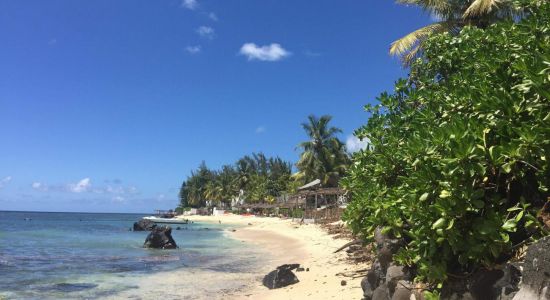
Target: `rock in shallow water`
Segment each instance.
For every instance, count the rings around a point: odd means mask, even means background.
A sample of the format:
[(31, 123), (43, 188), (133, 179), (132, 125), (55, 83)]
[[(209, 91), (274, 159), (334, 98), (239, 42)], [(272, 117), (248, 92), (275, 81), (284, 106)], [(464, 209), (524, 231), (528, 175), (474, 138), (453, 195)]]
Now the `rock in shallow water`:
[(166, 249), (174, 249), (178, 247), (171, 235), (172, 230), (170, 226), (162, 226), (160, 227), (155, 227), (147, 237), (143, 246), (147, 248)]
[(142, 219), (137, 222), (134, 223), (133, 228), (134, 231), (149, 231), (156, 227), (156, 224), (150, 220)]

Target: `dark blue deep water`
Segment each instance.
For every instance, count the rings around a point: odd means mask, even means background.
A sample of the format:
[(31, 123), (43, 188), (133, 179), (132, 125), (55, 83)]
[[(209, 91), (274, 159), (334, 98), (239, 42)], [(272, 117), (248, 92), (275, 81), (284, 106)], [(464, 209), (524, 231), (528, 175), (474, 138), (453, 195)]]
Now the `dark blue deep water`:
[[(181, 248), (173, 250), (154, 250), (141, 248), (148, 232), (134, 232), (129, 230), (134, 222), (145, 216), (136, 214), (62, 213), (27, 212), (0, 212), (0, 299), (57, 299), (61, 298), (82, 299), (110, 297), (116, 298), (119, 293), (138, 288), (138, 279), (155, 273), (172, 271), (180, 269), (188, 269), (199, 275), (185, 279), (188, 285), (199, 287), (206, 279), (199, 277), (211, 274), (207, 279), (213, 284), (218, 274), (247, 274), (259, 264), (261, 254), (226, 236), (227, 227), (217, 224), (196, 223), (186, 225), (171, 225), (174, 229), (179, 226), (182, 230), (173, 230), (173, 237)], [(199, 295), (193, 295), (193, 289), (189, 289), (184, 296), (191, 298), (204, 298)]]

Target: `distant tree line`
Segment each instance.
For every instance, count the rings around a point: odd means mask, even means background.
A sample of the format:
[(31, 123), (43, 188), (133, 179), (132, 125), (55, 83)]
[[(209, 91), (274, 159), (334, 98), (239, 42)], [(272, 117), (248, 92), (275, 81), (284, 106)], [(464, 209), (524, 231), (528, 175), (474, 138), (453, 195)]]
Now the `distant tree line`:
[(234, 199), (249, 203), (260, 202), (270, 203), (283, 194), (294, 192), (297, 187), (319, 178), (324, 186), (337, 186), (339, 180), (345, 173), (350, 161), (350, 157), (345, 148), (344, 144), (336, 135), (342, 131), (338, 128), (330, 126), (331, 117), (327, 115), (319, 117), (311, 115), (302, 126), (309, 138), (297, 147), (302, 150), (299, 160), (296, 164), (297, 172), (293, 174), (293, 164), (278, 157), (268, 157), (261, 153), (254, 153), (240, 158), (233, 164), (224, 165), (219, 170), (209, 169), (204, 161), (182, 183), (179, 194), (180, 207), (205, 207), (208, 201), (215, 205), (229, 205)]

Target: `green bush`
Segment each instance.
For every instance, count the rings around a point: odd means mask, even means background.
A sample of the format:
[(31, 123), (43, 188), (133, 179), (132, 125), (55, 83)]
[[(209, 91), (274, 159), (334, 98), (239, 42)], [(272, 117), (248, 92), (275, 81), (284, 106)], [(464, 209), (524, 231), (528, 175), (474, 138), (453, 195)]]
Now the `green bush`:
[(550, 182), (550, 28), (549, 2), (541, 0), (538, 5), (530, 8), (529, 17), (517, 23), (499, 23), (486, 29), (466, 28), (457, 36), (439, 35), (429, 41), (423, 56), (412, 65), (408, 79), (397, 81), (394, 94), (383, 93), (379, 98), (380, 105), (366, 107), (371, 116), (367, 124), (355, 132), (358, 137), (370, 139), (369, 148), (354, 155), (351, 170), (342, 183), (352, 194), (352, 200), (343, 217), (355, 232), (370, 238), (375, 227), (380, 226), (395, 236), (404, 238), (408, 244), (394, 257), (399, 263), (415, 267), (418, 279), (436, 283), (444, 282), (448, 273), (468, 272), (480, 266), (490, 266), (513, 255), (518, 244), (545, 233), (535, 213), (548, 199)]

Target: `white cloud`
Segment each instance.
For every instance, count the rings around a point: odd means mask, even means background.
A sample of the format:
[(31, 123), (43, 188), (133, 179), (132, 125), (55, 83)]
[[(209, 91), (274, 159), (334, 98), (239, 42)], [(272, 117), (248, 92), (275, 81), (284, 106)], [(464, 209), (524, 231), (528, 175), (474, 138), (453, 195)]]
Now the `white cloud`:
[(12, 177), (10, 176), (8, 176), (0, 180), (0, 188), (2, 188), (12, 180)]
[(210, 12), (209, 14), (208, 12), (208, 18), (214, 21), (218, 21), (218, 17), (217, 16), (214, 12)]
[(112, 198), (112, 202), (118, 203), (122, 203), (126, 202), (126, 199), (124, 197), (120, 196), (116, 196)]
[(69, 185), (69, 189), (70, 191), (75, 193), (79, 193), (87, 191), (91, 188), (91, 182), (90, 178), (85, 178), (81, 180), (78, 183)]
[(165, 201), (166, 199), (166, 198), (165, 194), (161, 194), (163, 193), (159, 194), (158, 194), (156, 198), (156, 202), (159, 202), (160, 203)]
[(201, 50), (201, 46), (197, 46), (199, 45), (195, 46), (188, 46), (184, 49), (190, 54), (196, 54), (200, 53), (202, 49)]
[(260, 127), (257, 127), (255, 131), (257, 134), (261, 134), (265, 132), (266, 130), (267, 129), (263, 126), (258, 126)]
[(195, 0), (182, 0), (181, 5), (183, 7), (191, 10), (195, 10), (198, 6), (199, 5), (197, 1)]
[(283, 48), (282, 48), (280, 44), (272, 43), (271, 45), (259, 46), (254, 43), (245, 43), (241, 48), (239, 53), (243, 55), (247, 56), (248, 60), (273, 61), (277, 61), (289, 56), (291, 53)]
[(39, 191), (46, 191), (50, 188), (45, 184), (40, 182), (33, 182), (32, 184), (32, 188)]
[(361, 140), (356, 137), (357, 136), (351, 135), (347, 137), (346, 143), (346, 147), (348, 151), (352, 153), (357, 151), (366, 149), (366, 148), (369, 143), (369, 139), (365, 138)]
[(215, 32), (213, 28), (208, 26), (200, 26), (196, 31), (198, 35), (204, 38), (211, 39), (213, 39), (215, 36)]

